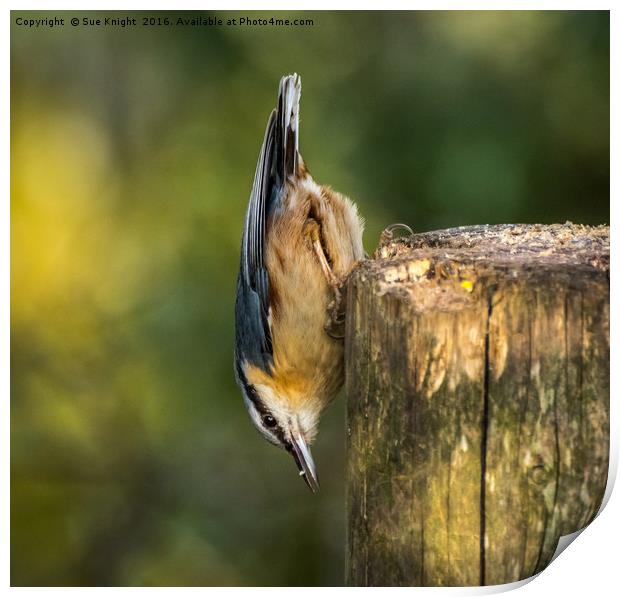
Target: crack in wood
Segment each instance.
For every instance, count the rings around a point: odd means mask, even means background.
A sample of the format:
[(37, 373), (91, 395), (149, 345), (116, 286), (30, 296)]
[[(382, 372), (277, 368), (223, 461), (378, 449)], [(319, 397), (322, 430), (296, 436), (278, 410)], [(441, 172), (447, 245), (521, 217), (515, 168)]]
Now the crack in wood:
[(532, 575), (549, 562), (559, 536), (588, 524), (599, 505), (605, 489), (609, 436), (609, 336), (608, 229), (558, 225), (485, 227), (428, 233), (381, 247), (378, 259), (359, 264), (349, 277), (345, 345), (347, 396), (347, 585), (461, 586), (512, 582)]
[(491, 289), (487, 298), (487, 314), (486, 327), (484, 341), (484, 371), (482, 415), (481, 426), (480, 458), (481, 462), (480, 487), (480, 544), (479, 548), (480, 586), (486, 585), (486, 550), (485, 546), (486, 528), (486, 487), (487, 447), (489, 416), (489, 390), (490, 368), (489, 346), (490, 344), (490, 326), (493, 309), (493, 290)]

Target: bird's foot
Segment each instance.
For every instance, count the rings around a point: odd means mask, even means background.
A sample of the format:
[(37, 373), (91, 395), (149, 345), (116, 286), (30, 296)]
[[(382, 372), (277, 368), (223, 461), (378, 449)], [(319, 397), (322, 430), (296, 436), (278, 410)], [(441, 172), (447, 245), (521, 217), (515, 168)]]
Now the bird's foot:
[(334, 297), (327, 307), (328, 321), (324, 328), (327, 334), (332, 338), (340, 340), (345, 337), (344, 330), (345, 318), (345, 302), (343, 299), (343, 294), (339, 285), (335, 283), (332, 287)]
[(380, 246), (386, 244), (390, 242), (394, 239), (394, 232), (397, 230), (401, 230), (407, 233), (407, 236), (411, 237), (414, 234), (412, 229), (408, 225), (401, 223), (395, 223), (386, 227), (381, 234), (379, 242)]

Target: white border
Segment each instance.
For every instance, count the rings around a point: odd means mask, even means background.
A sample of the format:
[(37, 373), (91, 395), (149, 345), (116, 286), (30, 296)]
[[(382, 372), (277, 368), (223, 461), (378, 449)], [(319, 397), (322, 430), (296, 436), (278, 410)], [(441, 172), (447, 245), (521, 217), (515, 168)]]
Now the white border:
[[(507, 589), (519, 587), (520, 595), (547, 597), (551, 594), (580, 595), (587, 593), (594, 595), (611, 594), (613, 588), (618, 586), (615, 572), (618, 551), (616, 532), (620, 527), (620, 502), (616, 492), (610, 496), (610, 490), (617, 473), (618, 457), (618, 393), (617, 374), (612, 366), (611, 383), (611, 438), (612, 446), (607, 506), (593, 522), (568, 549), (532, 582), (503, 586)], [(189, 1), (174, 3), (158, 1), (145, 2), (117, 1), (112, 0), (103, 6), (88, 7), (82, 2), (52, 2), (48, 1), (11, 3), (11, 10), (172, 10), (355, 10), (432, 10), (449, 9), (470, 10), (610, 10), (611, 2), (546, 1), (507, 2), (498, 7), (498, 2), (414, 2), (386, 0), (378, 7), (364, 0), (304, 2), (298, 0), (261, 2), (257, 1), (215, 2), (206, 7), (205, 2)], [(2, 251), (0, 270), (3, 286), (0, 314), (0, 329), (4, 331), (4, 338), (0, 346), (0, 371), (4, 397), (5, 415), (2, 420), (3, 434), (3, 490), (0, 497), (2, 509), (2, 576), (1, 589), (8, 589), (10, 581), (9, 486), (10, 464), (9, 456), (10, 440), (9, 371), (10, 338), (8, 332), (10, 324), (10, 206), (8, 197), (0, 211), (0, 224)], [(210, 595), (252, 592), (267, 595), (309, 594), (318, 588), (284, 588), (174, 588), (142, 589), (72, 588), (11, 588), (12, 592), (36, 595), (44, 592), (80, 594), (90, 591), (124, 593), (137, 591), (156, 591), (160, 594), (172, 595), (180, 591), (208, 591)], [(618, 157), (618, 120), (613, 105), (619, 99), (617, 68), (620, 33), (616, 11), (611, 10), (611, 105), (611, 173), (620, 171)], [(10, 164), (9, 110), (10, 42), (10, 12), (5, 13), (5, 56), (2, 62), (4, 87), (0, 102), (4, 116), (2, 123), (5, 141), (4, 150), (4, 188), (9, 189)], [(341, 594), (356, 591), (413, 591), (417, 595), (428, 594), (475, 595), (501, 591), (502, 587), (491, 588), (449, 589), (415, 588), (393, 589), (343, 589), (321, 588), (321, 592), (337, 591)], [(612, 175), (611, 188), (612, 263), (616, 263), (618, 250), (615, 235), (618, 207), (618, 179)], [(618, 295), (616, 277), (612, 275), (611, 363), (617, 363), (614, 339), (618, 337), (618, 327), (613, 307)]]

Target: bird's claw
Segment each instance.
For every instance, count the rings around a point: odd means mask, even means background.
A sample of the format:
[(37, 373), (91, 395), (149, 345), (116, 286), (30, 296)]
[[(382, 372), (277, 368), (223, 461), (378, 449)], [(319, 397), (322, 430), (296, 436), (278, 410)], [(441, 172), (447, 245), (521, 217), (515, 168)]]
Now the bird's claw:
[(340, 289), (336, 284), (332, 288), (335, 296), (328, 306), (327, 310), (328, 314), (328, 321), (324, 328), (327, 334), (334, 339), (340, 340), (344, 338), (344, 331), (343, 326), (346, 320), (346, 315), (343, 308), (344, 300)]
[(342, 340), (346, 337), (344, 333), (340, 333), (338, 334), (333, 331), (328, 324), (324, 328), (326, 333), (333, 339), (338, 340)]
[(403, 223), (395, 223), (386, 227), (382, 232), (380, 236), (380, 245), (386, 244), (390, 242), (394, 239), (394, 231), (399, 230), (399, 229), (405, 231), (409, 237), (413, 236), (413, 230), (407, 225)]

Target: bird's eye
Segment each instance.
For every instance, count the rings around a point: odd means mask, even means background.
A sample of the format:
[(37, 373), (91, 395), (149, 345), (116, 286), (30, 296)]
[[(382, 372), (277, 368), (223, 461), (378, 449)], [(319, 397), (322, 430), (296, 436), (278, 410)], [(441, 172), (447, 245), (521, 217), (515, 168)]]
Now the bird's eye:
[(271, 428), (275, 427), (277, 423), (276, 419), (273, 416), (269, 415), (265, 415), (262, 420), (265, 426)]

